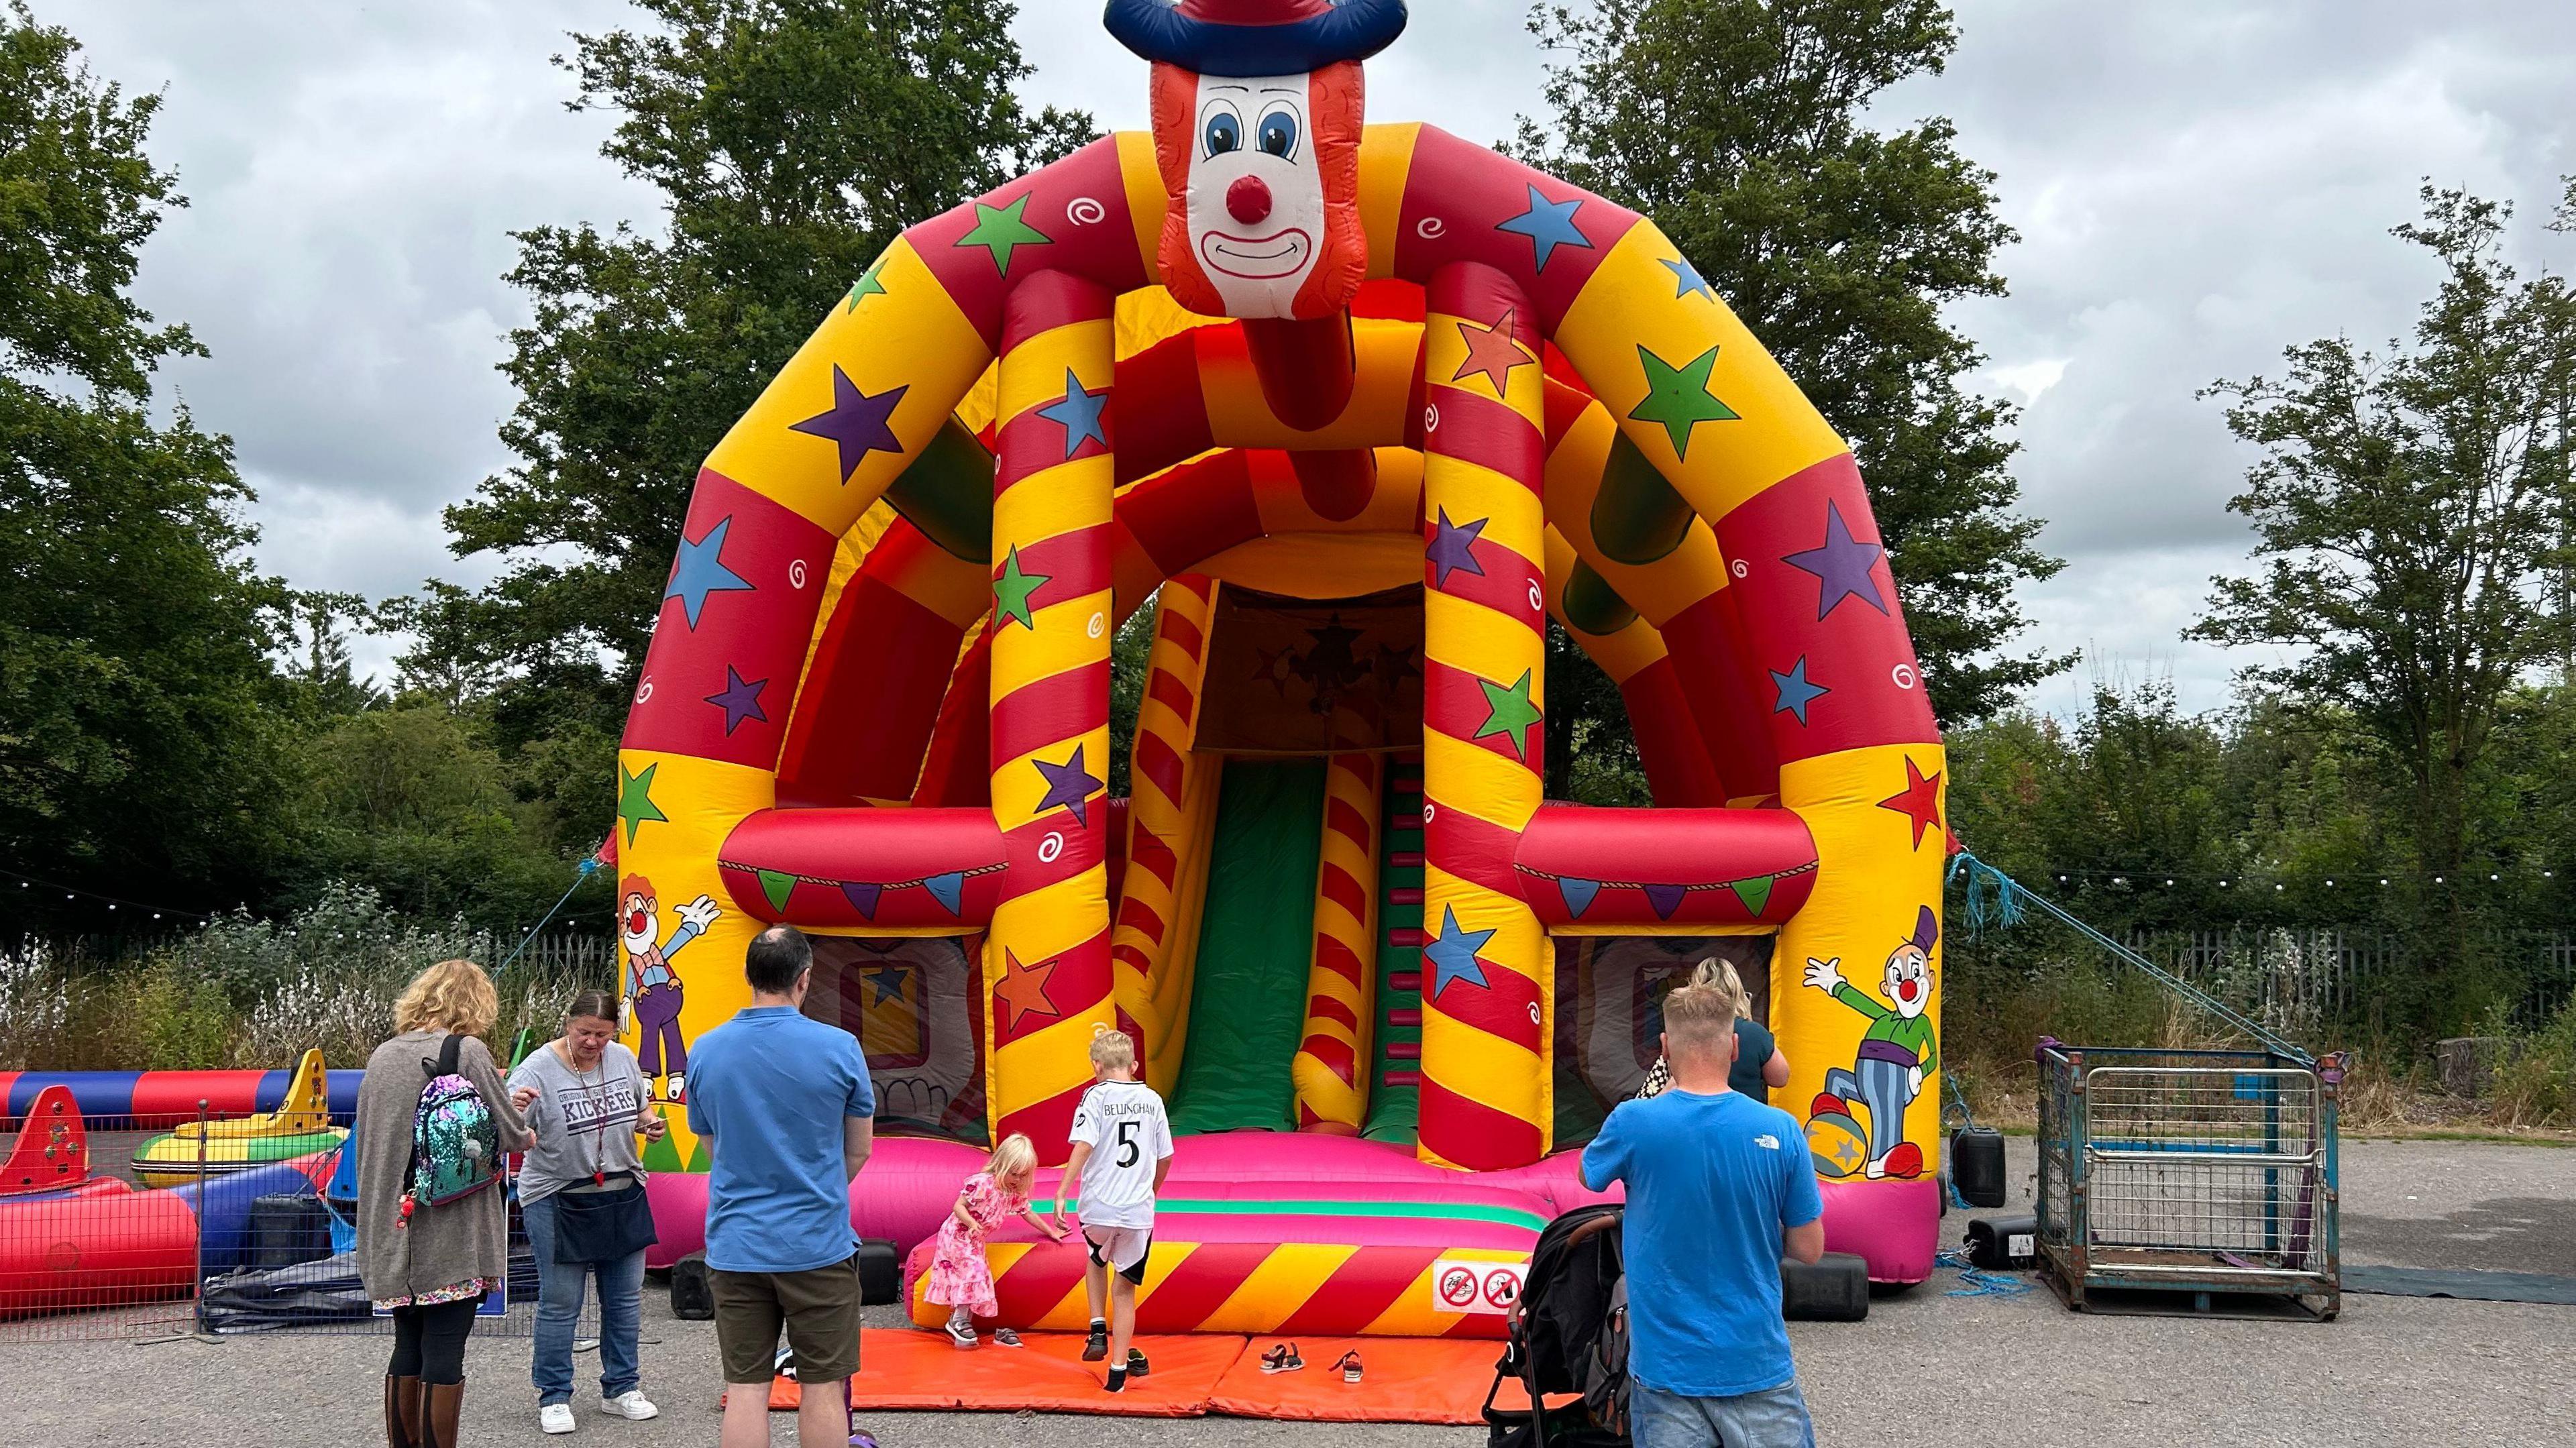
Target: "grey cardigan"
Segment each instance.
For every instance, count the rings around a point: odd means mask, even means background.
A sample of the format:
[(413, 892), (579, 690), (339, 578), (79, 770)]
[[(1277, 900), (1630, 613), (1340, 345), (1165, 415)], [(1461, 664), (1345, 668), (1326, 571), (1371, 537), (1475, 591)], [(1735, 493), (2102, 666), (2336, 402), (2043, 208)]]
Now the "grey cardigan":
[[(413, 1123), (421, 1093), (429, 1080), (421, 1063), (436, 1062), (447, 1032), (411, 1031), (383, 1043), (369, 1058), (357, 1101), (356, 1136), (358, 1190), (356, 1259), (365, 1290), (378, 1303), (435, 1292), (477, 1278), (504, 1279), (509, 1271), (506, 1191), (497, 1186), (443, 1207), (417, 1207), (408, 1225), (401, 1224), (400, 1209), (411, 1166)], [(505, 1151), (524, 1151), (533, 1139), (511, 1103), (490, 1051), (480, 1039), (468, 1037), (459, 1049), (459, 1072), (472, 1082), (492, 1111)]]

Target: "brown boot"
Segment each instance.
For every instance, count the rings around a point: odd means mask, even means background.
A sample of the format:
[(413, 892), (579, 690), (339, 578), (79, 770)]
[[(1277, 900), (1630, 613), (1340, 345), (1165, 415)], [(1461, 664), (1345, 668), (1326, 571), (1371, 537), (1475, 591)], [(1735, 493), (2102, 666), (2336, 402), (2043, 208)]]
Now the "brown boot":
[(422, 1393), (420, 1380), (416, 1377), (387, 1376), (385, 1380), (385, 1432), (388, 1448), (416, 1448), (413, 1427), (418, 1418)]
[(423, 1384), (414, 1442), (417, 1448), (456, 1448), (464, 1384)]

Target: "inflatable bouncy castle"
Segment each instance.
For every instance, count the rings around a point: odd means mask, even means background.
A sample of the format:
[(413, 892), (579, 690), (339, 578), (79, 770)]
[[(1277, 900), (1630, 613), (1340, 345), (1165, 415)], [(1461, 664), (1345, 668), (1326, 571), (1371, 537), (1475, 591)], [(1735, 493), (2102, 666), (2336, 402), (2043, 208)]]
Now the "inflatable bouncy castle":
[[(886, 1236), (926, 1234), (996, 1135), (1022, 1131), (1060, 1162), (1095, 1023), (1129, 1032), (1182, 1137), (1143, 1297), (1143, 1330), (1494, 1333), (1539, 1224), (1582, 1199), (1571, 1154), (1656, 1057), (1660, 994), (1710, 955), (1737, 962), (1793, 1066), (1785, 1094), (1827, 1189), (1829, 1242), (1893, 1282), (1930, 1274), (1936, 1225), (1944, 755), (1867, 495), (1848, 447), (1652, 221), (1429, 125), (1364, 125), (1362, 62), (1403, 30), (1401, 0), (1116, 0), (1108, 28), (1151, 66), (1152, 130), (1115, 135), (907, 231), (852, 286), (700, 472), (620, 753), (617, 833), (630, 1036), (665, 1102), (686, 1100), (688, 1043), (743, 1004), (742, 946), (770, 921), (817, 937), (811, 1012), (860, 1036), (878, 1082), (882, 1144), (856, 1195)], [(1544, 799), (1550, 618), (1618, 684), (1655, 807), (1602, 809)], [(1004, 1317), (1025, 1328), (1080, 1314), (1079, 1253), (1029, 1240), (995, 1248)], [(1112, 640), (1140, 608), (1151, 618), (1127, 798), (1110, 795)], [(669, 1247), (697, 1183), (656, 1179)], [(682, 1129), (661, 1164), (698, 1164)]]

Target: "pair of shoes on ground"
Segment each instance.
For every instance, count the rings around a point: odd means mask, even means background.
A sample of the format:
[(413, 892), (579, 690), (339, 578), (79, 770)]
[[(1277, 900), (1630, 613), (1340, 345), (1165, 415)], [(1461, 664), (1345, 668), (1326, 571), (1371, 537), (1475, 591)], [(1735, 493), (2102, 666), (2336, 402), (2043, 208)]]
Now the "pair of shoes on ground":
[[(1260, 1361), (1260, 1370), (1265, 1374), (1274, 1374), (1304, 1369), (1305, 1363), (1294, 1342), (1283, 1342), (1264, 1353)], [(1352, 1349), (1335, 1362), (1332, 1370), (1340, 1373), (1346, 1383), (1355, 1383), (1363, 1381), (1363, 1370), (1359, 1354)]]
[[(979, 1345), (979, 1338), (971, 1324), (961, 1324), (952, 1320), (944, 1329), (953, 1346), (963, 1351), (976, 1349)], [(996, 1329), (992, 1335), (994, 1345), (1007, 1348), (1019, 1348), (1025, 1346), (1015, 1330), (1006, 1327)]]
[[(659, 1409), (637, 1389), (602, 1401), (599, 1408), (603, 1413), (631, 1421), (644, 1421), (658, 1417)], [(566, 1402), (540, 1406), (539, 1425), (543, 1433), (550, 1435), (570, 1434), (576, 1430), (577, 1425), (572, 1406)]]

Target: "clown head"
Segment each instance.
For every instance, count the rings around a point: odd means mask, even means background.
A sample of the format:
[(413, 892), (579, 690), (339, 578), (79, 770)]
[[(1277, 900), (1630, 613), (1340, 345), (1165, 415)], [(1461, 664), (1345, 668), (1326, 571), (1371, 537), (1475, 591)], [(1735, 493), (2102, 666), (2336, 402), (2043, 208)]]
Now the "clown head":
[(1901, 1017), (1918, 1018), (1927, 1009), (1935, 978), (1928, 953), (1937, 945), (1939, 934), (1938, 917), (1930, 906), (1921, 906), (1914, 935), (1897, 946), (1887, 959), (1881, 992)]
[(658, 898), (650, 881), (638, 874), (628, 874), (621, 883), (619, 913), (620, 938), (630, 955), (641, 956), (654, 949), (659, 939)]
[(1358, 162), (1364, 111), (1360, 61), (1394, 40), (1406, 23), (1403, 0), (1206, 0), (1111, 0), (1106, 19), (1113, 36), (1153, 63), (1152, 130), (1169, 201), (1159, 257), (1165, 283), (1182, 304), (1198, 312), (1242, 318), (1312, 318), (1332, 315), (1348, 305), (1365, 274), (1368, 248), (1358, 206)]

